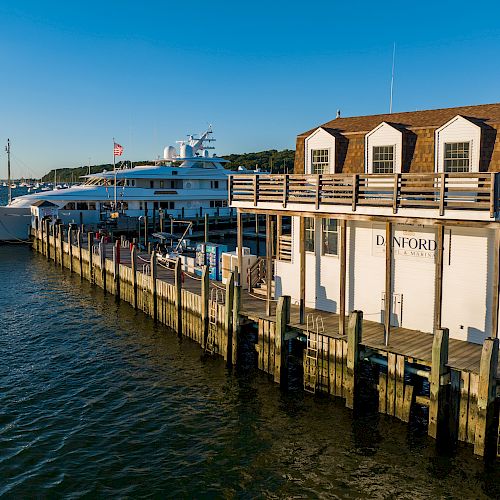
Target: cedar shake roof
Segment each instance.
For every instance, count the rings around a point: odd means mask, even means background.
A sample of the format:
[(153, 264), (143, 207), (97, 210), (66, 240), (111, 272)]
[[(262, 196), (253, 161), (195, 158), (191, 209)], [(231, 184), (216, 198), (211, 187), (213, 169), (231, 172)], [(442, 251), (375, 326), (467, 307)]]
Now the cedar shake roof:
[[(456, 116), (460, 115), (479, 125), (485, 124), (489, 125), (494, 124), (500, 124), (500, 103), (489, 104), (448, 108), (420, 111), (373, 115), (353, 117), (337, 118), (321, 125), (319, 125), (332, 135), (341, 134), (352, 134), (361, 133), (365, 134), (370, 131), (383, 122), (385, 122), (399, 129), (432, 128), (437, 128), (443, 125)], [(314, 128), (301, 134), (297, 137), (306, 137), (319, 127)]]

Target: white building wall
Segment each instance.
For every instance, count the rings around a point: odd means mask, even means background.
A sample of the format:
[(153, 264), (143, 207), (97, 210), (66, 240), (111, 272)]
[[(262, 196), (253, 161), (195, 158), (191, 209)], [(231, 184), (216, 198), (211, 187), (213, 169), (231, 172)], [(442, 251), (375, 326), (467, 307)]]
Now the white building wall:
[(402, 168), (402, 132), (387, 123), (382, 123), (366, 135), (365, 140), (365, 173), (372, 173), (373, 151), (373, 147), (378, 146), (394, 146), (394, 173), (400, 173)]
[[(442, 326), (450, 329), (450, 337), (480, 343), (490, 334), (492, 261), (494, 236), (492, 230), (467, 228), (446, 228), (444, 241)], [(435, 281), (435, 249), (436, 233), (433, 227), (396, 225), (394, 235), (399, 243), (395, 243), (393, 266), (393, 293), (402, 297), (401, 309), (396, 308), (397, 315), (392, 315), (392, 323), (406, 328), (428, 332), (433, 332)], [(385, 237), (385, 225), (349, 221), (347, 239), (347, 263), (346, 306), (347, 312), (357, 309), (363, 311), (365, 319), (378, 322), (383, 321), (383, 308), (382, 295), (385, 289), (385, 240), (381, 246), (380, 236)], [(339, 301), (340, 260), (336, 257), (321, 256), (321, 244), (320, 219), (317, 219), (316, 244), (316, 255), (306, 254), (306, 306), (337, 313)], [(293, 216), (293, 232), (292, 263), (276, 261), (276, 296), (286, 294), (292, 296), (292, 303), (298, 304), (300, 296), (299, 219)], [(422, 247), (418, 249), (410, 248), (410, 239), (413, 246), (417, 241)]]
[(335, 137), (330, 134), (321, 128), (319, 128), (309, 136), (305, 141), (305, 159), (306, 173), (311, 173), (311, 160), (312, 158), (311, 151), (315, 149), (329, 149), (329, 168), (327, 173), (335, 173)]
[(467, 142), (471, 142), (471, 157), (470, 172), (479, 172), (479, 165), (481, 138), (481, 128), (463, 117), (457, 116), (441, 127), (436, 130), (435, 141), (435, 160), (436, 172), (444, 172), (444, 143)]

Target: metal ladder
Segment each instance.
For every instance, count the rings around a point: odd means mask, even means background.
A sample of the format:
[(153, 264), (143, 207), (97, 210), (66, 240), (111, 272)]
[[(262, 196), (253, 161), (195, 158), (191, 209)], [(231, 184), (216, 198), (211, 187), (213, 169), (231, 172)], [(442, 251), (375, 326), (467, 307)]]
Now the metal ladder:
[(150, 264), (143, 264), (142, 268), (141, 281), (141, 287), (143, 292), (142, 295), (143, 298), (142, 303), (142, 310), (147, 313), (149, 312), (148, 307), (148, 300), (146, 300), (147, 295), (149, 292), (149, 284), (148, 279), (150, 275)]
[(206, 346), (206, 352), (213, 354), (218, 351), (217, 338), (217, 334), (218, 312), (219, 310), (218, 305), (224, 303), (224, 293), (222, 289), (216, 288), (212, 288), (210, 292), (209, 311), (209, 317), (208, 334)]
[(323, 318), (318, 315), (315, 318), (313, 314), (308, 314), (306, 326), (307, 343), (304, 362), (304, 391), (315, 394), (318, 384), (318, 336), (324, 332), (324, 327)]

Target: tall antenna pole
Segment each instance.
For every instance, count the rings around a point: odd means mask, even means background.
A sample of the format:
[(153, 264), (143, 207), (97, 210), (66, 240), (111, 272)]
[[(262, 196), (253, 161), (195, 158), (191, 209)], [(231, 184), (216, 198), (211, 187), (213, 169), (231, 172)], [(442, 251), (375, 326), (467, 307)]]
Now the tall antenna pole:
[(88, 173), (90, 176), (91, 172), (91, 168), (90, 161), (91, 163), (91, 159), (89, 156), (88, 161)]
[(390, 108), (389, 113), (392, 114), (393, 102), (393, 94), (394, 82), (395, 62), (395, 56), (396, 44), (394, 41), (393, 49), (392, 70), (391, 80), (390, 93)]
[(8, 163), (8, 203), (10, 204), (12, 200), (11, 179), (11, 175), (10, 154), (10, 139), (7, 139), (7, 144), (6, 148)]

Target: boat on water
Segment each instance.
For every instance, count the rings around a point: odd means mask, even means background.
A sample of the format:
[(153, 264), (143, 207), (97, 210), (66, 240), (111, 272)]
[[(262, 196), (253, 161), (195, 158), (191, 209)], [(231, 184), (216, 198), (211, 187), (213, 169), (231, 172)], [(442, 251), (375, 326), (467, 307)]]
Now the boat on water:
[(115, 219), (147, 217), (158, 217), (161, 211), (164, 218), (196, 218), (205, 214), (227, 216), (231, 210), (228, 206), (228, 174), (242, 174), (255, 172), (241, 168), (236, 173), (223, 167), (227, 160), (210, 153), (214, 140), (211, 126), (198, 137), (189, 134), (187, 140), (177, 141), (180, 147), (166, 146), (162, 158), (131, 168), (123, 168), (86, 175), (82, 184), (69, 187), (55, 185), (54, 189), (25, 195), (15, 198), (6, 207), (0, 207), (0, 241), (27, 239), (31, 222), (31, 206), (41, 200), (51, 202), (58, 208), (58, 218), (63, 223), (90, 224), (94, 225)]

